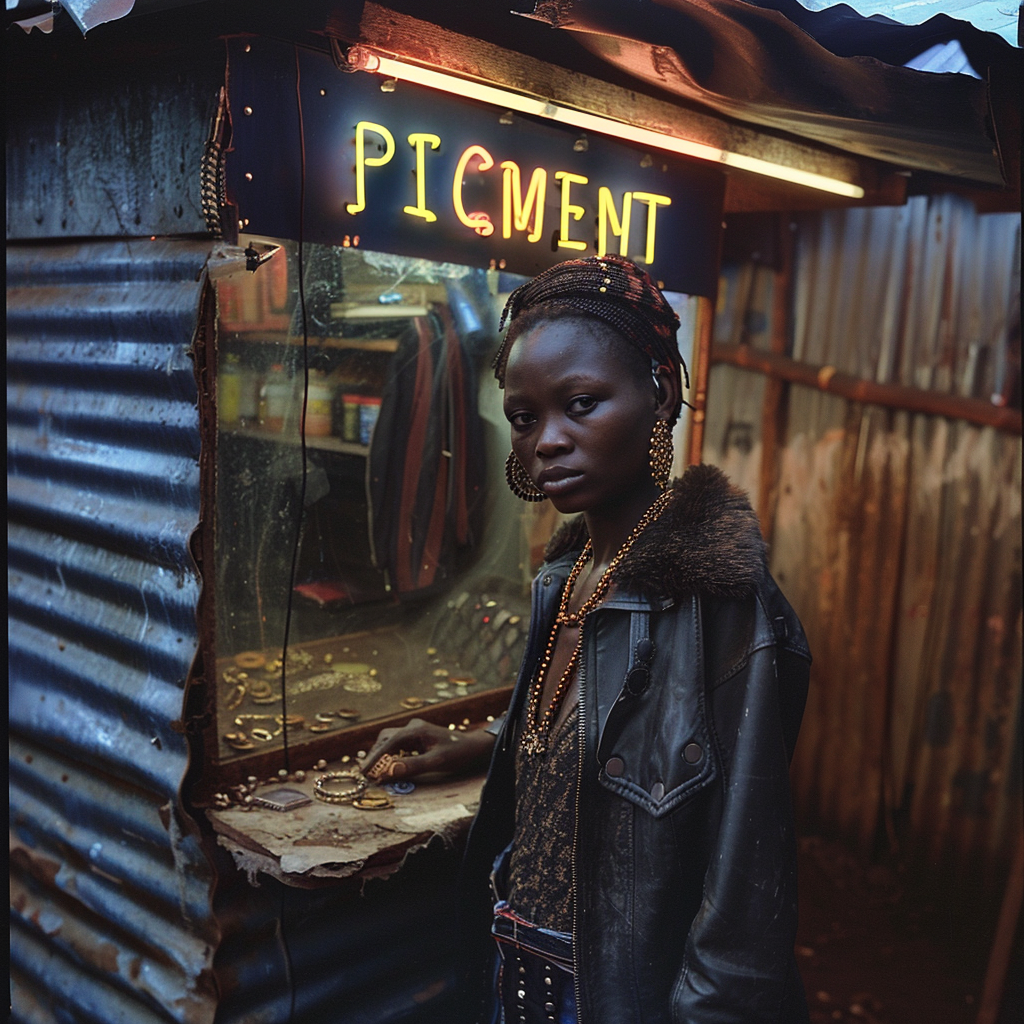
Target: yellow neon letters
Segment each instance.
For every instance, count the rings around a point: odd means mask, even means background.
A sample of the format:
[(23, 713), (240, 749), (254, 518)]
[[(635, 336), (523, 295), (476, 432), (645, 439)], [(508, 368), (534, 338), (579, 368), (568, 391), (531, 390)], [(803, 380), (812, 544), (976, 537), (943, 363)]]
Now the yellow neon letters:
[(457, 217), (461, 223), (471, 228), (485, 238), (493, 233), (494, 227), (487, 215), (478, 213), (467, 214), (462, 199), (462, 188), (464, 175), (469, 161), (475, 157), (480, 160), (477, 169), (480, 173), (491, 168), (494, 162), (487, 150), (480, 146), (473, 145), (468, 147), (459, 159), (453, 179), (453, 204)]
[[(672, 205), (671, 197), (642, 191), (622, 191), (621, 211), (611, 187), (597, 187), (596, 244), (598, 256), (615, 250), (621, 255), (629, 255), (633, 223), (637, 218), (636, 204), (646, 207), (646, 230), (643, 256), (634, 257), (650, 265), (654, 263), (658, 208)], [(543, 167), (534, 167), (524, 195), (521, 165), (514, 160), (506, 160), (501, 163), (502, 176), (501, 238), (509, 240), (515, 232), (525, 233), (527, 242), (537, 243), (543, 236), (549, 172)], [(386, 166), (396, 155), (395, 138), (385, 125), (363, 120), (355, 125), (355, 201), (344, 205), (347, 212), (355, 216), (366, 209), (366, 168)], [(460, 154), (452, 181), (452, 204), (457, 221), (483, 237), (493, 236), (497, 222), (484, 210), (466, 211), (462, 190), (471, 165), (478, 174), (494, 168), (495, 160), (485, 147), (473, 144)], [(570, 237), (570, 229), (587, 215), (587, 208), (573, 200), (573, 186), (585, 186), (591, 182), (586, 176), (562, 170), (553, 173), (554, 180), (559, 183), (559, 229), (555, 242), (557, 248), (586, 252), (593, 242)], [(414, 132), (406, 136), (413, 155), (411, 168), (415, 183), (415, 204), (405, 205), (402, 212), (431, 224), (438, 222), (438, 213), (428, 208), (426, 196), (427, 150), (436, 151), (443, 145), (439, 135), (428, 132)], [(485, 195), (494, 196), (494, 189), (487, 189)]]
[(639, 203), (646, 203), (648, 207), (646, 242), (644, 261), (649, 265), (654, 262), (655, 254), (655, 238), (657, 207), (671, 205), (670, 197), (645, 192), (635, 191), (633, 195), (633, 200)]
[(544, 169), (539, 167), (534, 170), (524, 200), (521, 190), (521, 173), (519, 165), (513, 161), (505, 161), (500, 164), (503, 171), (503, 203), (502, 234), (505, 239), (511, 238), (513, 225), (518, 232), (528, 230), (532, 218), (532, 226), (527, 237), (529, 242), (536, 242), (542, 237), (544, 208), (546, 194), (547, 174)]
[(437, 135), (429, 133), (413, 133), (408, 136), (408, 142), (415, 150), (416, 166), (415, 170), (416, 186), (416, 206), (406, 205), (402, 211), (413, 216), (421, 217), (429, 223), (437, 221), (437, 215), (425, 206), (425, 161), (424, 146), (428, 144), (433, 151), (440, 147), (441, 141)]
[[(348, 214), (356, 214), (365, 209), (365, 167), (383, 166), (391, 160), (395, 152), (394, 138), (388, 129), (381, 125), (366, 121), (359, 121), (356, 126), (356, 203), (345, 204)], [(365, 136), (368, 131), (380, 135), (384, 142), (385, 150), (382, 155), (374, 157), (365, 157)]]
[(574, 240), (568, 237), (570, 216), (578, 222), (583, 216), (586, 210), (582, 207), (571, 203), (570, 198), (570, 189), (573, 184), (586, 184), (590, 181), (587, 177), (564, 171), (559, 171), (554, 174), (555, 179), (561, 183), (560, 224), (560, 232), (557, 242), (557, 247), (578, 250), (586, 250), (588, 243), (584, 241)]
[(615, 201), (610, 189), (603, 186), (599, 188), (598, 235), (597, 256), (603, 256), (608, 252), (607, 241), (608, 229), (620, 239), (619, 248), (619, 255), (628, 256), (628, 248), (633, 192), (624, 192), (622, 217), (620, 222), (616, 209)]

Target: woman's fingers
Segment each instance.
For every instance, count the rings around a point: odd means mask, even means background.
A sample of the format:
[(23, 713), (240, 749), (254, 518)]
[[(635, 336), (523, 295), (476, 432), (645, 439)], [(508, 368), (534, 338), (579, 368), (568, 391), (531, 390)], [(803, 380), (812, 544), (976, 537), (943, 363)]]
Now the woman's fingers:
[(385, 754), (396, 753), (401, 750), (419, 750), (422, 737), (422, 727), (434, 728), (421, 719), (412, 719), (406, 726), (399, 728), (387, 728), (380, 731), (376, 742), (362, 762), (361, 767), (364, 773), (371, 769), (376, 762)]

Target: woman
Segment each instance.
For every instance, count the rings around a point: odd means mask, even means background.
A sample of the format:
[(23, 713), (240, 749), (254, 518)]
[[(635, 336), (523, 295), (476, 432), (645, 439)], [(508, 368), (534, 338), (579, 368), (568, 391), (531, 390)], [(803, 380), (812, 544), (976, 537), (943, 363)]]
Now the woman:
[[(505, 310), (510, 327), (494, 364), (513, 438), (506, 474), (513, 490), (526, 500), (549, 500), (561, 513), (581, 513), (554, 536), (533, 586), (531, 627), (524, 661), (506, 718), (484, 732), (457, 734), (420, 722), (383, 734), (364, 764), (368, 772), (398, 775), (459, 766), (491, 753), (490, 770), (465, 854), (466, 929), (482, 941), (465, 943), (467, 1021), (705, 1024), (806, 1021), (808, 1013), (793, 954), (796, 923), (795, 849), (788, 772), (806, 694), (810, 656), (800, 624), (768, 573), (757, 519), (745, 498), (712, 466), (692, 467), (670, 487), (671, 427), (680, 412), (683, 368), (676, 343), (678, 318), (646, 273), (626, 259), (608, 256), (560, 263), (514, 292)], [(422, 750), (418, 756), (378, 759), (401, 748)], [(489, 928), (497, 940), (497, 959), (482, 940)]]

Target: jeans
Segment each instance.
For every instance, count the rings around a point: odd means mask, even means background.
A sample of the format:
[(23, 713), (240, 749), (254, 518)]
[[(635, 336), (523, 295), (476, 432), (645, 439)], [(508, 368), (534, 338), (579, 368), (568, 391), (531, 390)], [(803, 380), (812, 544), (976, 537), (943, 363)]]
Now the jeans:
[(499, 898), (495, 904), (492, 931), (498, 950), (496, 988), (502, 1024), (577, 1024), (574, 970), (571, 935), (537, 926), (517, 915), (503, 898), (502, 886), (498, 880), (503, 879), (508, 850), (497, 859), (492, 880)]

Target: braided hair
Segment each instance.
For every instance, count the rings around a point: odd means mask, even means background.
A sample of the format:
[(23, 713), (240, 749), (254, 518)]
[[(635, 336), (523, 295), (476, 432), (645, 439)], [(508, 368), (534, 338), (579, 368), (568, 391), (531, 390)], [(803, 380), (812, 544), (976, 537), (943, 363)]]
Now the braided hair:
[[(679, 318), (647, 272), (625, 257), (607, 255), (565, 261), (548, 269), (512, 292), (502, 314), (499, 330), (508, 322), (508, 330), (494, 358), (493, 366), (499, 386), (503, 388), (508, 356), (515, 339), (541, 322), (571, 318), (595, 320), (610, 327), (627, 342), (650, 360), (652, 373), (667, 369), (678, 381), (681, 396), (683, 379), (689, 388), (688, 374), (677, 344)], [(669, 422), (675, 422), (682, 404), (681, 399)]]

